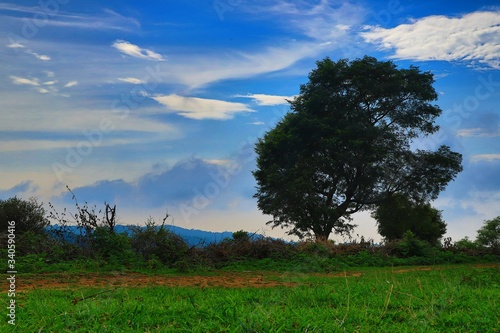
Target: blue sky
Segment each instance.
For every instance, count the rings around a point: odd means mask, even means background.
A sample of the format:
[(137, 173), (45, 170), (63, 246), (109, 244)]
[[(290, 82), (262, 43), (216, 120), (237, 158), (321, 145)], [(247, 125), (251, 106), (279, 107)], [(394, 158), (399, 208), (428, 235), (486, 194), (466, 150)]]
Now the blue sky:
[[(160, 219), (167, 209), (178, 226), (216, 231), (245, 229), (283, 238), (284, 230), (272, 230), (264, 223), (270, 219), (258, 211), (254, 197), (255, 183), (251, 171), (255, 169), (254, 143), (289, 110), (286, 100), (296, 95), (317, 61), (325, 57), (354, 59), (367, 55), (394, 62), (403, 69), (413, 65), (435, 74), (435, 86), (443, 113), (439, 119), (440, 133), (415, 141), (415, 147), (431, 149), (445, 143), (464, 155), (464, 170), (433, 204), (442, 211), (451, 237), (455, 240), (468, 236), (472, 239), (484, 220), (500, 215), (500, 109), (500, 8), (491, 1), (305, 1), (269, 0), (143, 1), (82, 1), (72, 0), (0, 1), (0, 198), (36, 196), (59, 207), (73, 207), (65, 186), (71, 187), (80, 201), (101, 204), (106, 201), (117, 205), (120, 223), (143, 223), (150, 215)], [(365, 212), (355, 215), (356, 234), (378, 240), (374, 221)]]

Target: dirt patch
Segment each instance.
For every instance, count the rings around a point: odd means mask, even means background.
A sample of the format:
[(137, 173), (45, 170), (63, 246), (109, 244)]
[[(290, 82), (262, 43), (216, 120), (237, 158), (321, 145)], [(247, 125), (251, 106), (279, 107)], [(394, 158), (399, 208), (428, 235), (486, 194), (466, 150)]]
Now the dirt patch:
[[(196, 287), (205, 288), (210, 287), (243, 288), (247, 287), (258, 288), (267, 288), (281, 286), (292, 287), (300, 284), (295, 282), (282, 281), (284, 276), (290, 276), (286, 273), (268, 272), (221, 272), (216, 275), (184, 276), (149, 275), (148, 274), (130, 273), (99, 273), (77, 274), (59, 273), (37, 274), (25, 276), (21, 275), (16, 275), (16, 292), (24, 292), (39, 289), (70, 289), (86, 287), (136, 287), (157, 286), (180, 287)], [(359, 277), (366, 274), (358, 271), (347, 271), (324, 274), (316, 273), (310, 273), (307, 275), (329, 277)], [(439, 266), (421, 266), (408, 268), (391, 270), (396, 274), (418, 271), (429, 271), (445, 269)], [(479, 264), (471, 266), (478, 268), (499, 268), (499, 264)]]
[(282, 286), (295, 286), (295, 283), (272, 280), (273, 275), (254, 273), (237, 273), (227, 272), (219, 275), (209, 276), (172, 276), (150, 275), (135, 273), (100, 274), (96, 273), (82, 274), (43, 274), (26, 277), (18, 276), (16, 282), (16, 290), (21, 292), (39, 289), (67, 289), (87, 287), (135, 287), (158, 286), (181, 287), (198, 287), (202, 288), (211, 287), (242, 288), (246, 287), (263, 288)]
[(394, 270), (391, 272), (396, 273), (403, 273), (415, 271), (425, 271), (438, 270), (443, 268), (439, 268), (423, 267), (415, 267), (417, 268), (405, 269), (400, 269)]

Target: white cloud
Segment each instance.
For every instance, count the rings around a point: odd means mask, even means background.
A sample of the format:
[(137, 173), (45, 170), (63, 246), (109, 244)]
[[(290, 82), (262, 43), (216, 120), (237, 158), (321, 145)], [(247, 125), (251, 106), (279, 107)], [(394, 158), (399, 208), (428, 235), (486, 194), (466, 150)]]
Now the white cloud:
[(139, 79), (130, 77), (126, 77), (128, 78), (118, 78), (119, 81), (127, 83), (136, 84), (141, 84), (145, 83), (145, 82)]
[(254, 122), (250, 122), (246, 124), (255, 125), (264, 125), (265, 123), (261, 121), (256, 121)]
[(146, 49), (142, 48), (127, 41), (121, 40), (117, 40), (111, 45), (115, 48), (121, 52), (130, 56), (143, 59), (160, 61), (164, 60), (163, 56), (153, 51)]
[(6, 46), (9, 48), (24, 48), (25, 46), (19, 43), (14, 43), (16, 42), (9, 44)]
[(50, 61), (51, 59), (50, 57), (46, 55), (42, 55), (35, 52), (27, 51), (28, 53), (33, 55), (38, 59), (44, 61)]
[(174, 94), (169, 95), (159, 95), (151, 97), (159, 103), (187, 118), (200, 120), (203, 119), (213, 119), (222, 120), (231, 119), (235, 113), (246, 112), (253, 112), (253, 110), (247, 107), (245, 104), (212, 99), (208, 99), (192, 97), (185, 97)]
[(11, 81), (15, 84), (18, 85), (26, 85), (39, 86), (39, 80), (35, 78), (33, 79), (24, 78), (15, 76), (10, 76)]
[(287, 100), (293, 100), (295, 96), (280, 96), (276, 95), (256, 94), (250, 94), (246, 95), (237, 95), (234, 97), (240, 97), (253, 99), (258, 105), (263, 106), (269, 106), (276, 105), (289, 104)]
[(478, 155), (473, 155), (471, 156), (471, 160), (472, 162), (489, 161), (491, 162), (492, 161), (500, 160), (500, 154), (476, 154)]
[(53, 85), (57, 83), (59, 81), (55, 80), (51, 80), (53, 81), (47, 81), (42, 84), (46, 85)]
[(500, 11), (478, 11), (455, 18), (443, 16), (431, 16), (420, 19), (388, 29), (377, 26), (366, 26), (367, 31), (360, 34), (366, 42), (377, 44), (383, 49), (394, 49), (395, 53), (391, 58), (398, 59), (407, 59), (425, 61), (429, 60), (462, 61), (498, 69), (500, 68), (500, 45), (498, 36), (500, 35)]
[(72, 87), (78, 84), (78, 82), (76, 81), (72, 81), (68, 82), (68, 83), (63, 86), (65, 87)]
[(54, 92), (48, 89), (43, 88), (39, 88), (36, 90), (40, 93), (45, 94), (52, 92)]
[(500, 136), (500, 128), (495, 131), (493, 131), (481, 128), (464, 128), (466, 129), (461, 129), (457, 131), (457, 136), (462, 137), (496, 137)]

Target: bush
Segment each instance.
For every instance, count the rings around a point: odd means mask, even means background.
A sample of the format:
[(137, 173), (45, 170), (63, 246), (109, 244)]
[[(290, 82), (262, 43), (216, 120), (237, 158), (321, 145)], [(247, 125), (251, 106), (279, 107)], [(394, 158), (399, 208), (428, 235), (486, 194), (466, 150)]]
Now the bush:
[(483, 226), (477, 232), (477, 237), (476, 242), (479, 244), (489, 248), (496, 252), (500, 251), (500, 215), (495, 218), (490, 220), (485, 221)]
[(165, 227), (165, 218), (162, 224), (158, 226), (153, 218), (149, 218), (144, 227), (136, 226), (131, 227), (132, 232), (131, 241), (132, 249), (137, 253), (141, 255), (143, 259), (147, 261), (152, 259), (156, 259), (166, 265), (171, 266), (177, 261), (184, 257), (188, 250), (188, 245), (181, 237), (173, 233)]
[(454, 247), (459, 250), (476, 250), (480, 248), (479, 244), (473, 241), (469, 240), (469, 239), (467, 236), (462, 239), (454, 243)]
[(403, 234), (403, 238), (397, 242), (396, 246), (396, 250), (399, 255), (404, 257), (423, 256), (429, 253), (430, 248), (431, 248), (430, 244), (417, 238), (414, 233), (408, 230)]
[(232, 236), (235, 241), (248, 241), (250, 238), (250, 236), (248, 232), (241, 230), (233, 233)]
[(0, 200), (0, 224), (2, 232), (6, 232), (8, 229), (8, 221), (15, 221), (15, 228), (16, 236), (19, 236), (24, 233), (30, 231), (39, 234), (44, 233), (44, 228), (50, 224), (46, 217), (46, 213), (43, 204), (37, 202), (36, 198), (33, 197), (28, 200), (25, 200), (14, 197), (6, 200)]
[(91, 241), (91, 247), (92, 251), (97, 257), (97, 259), (103, 259), (110, 263), (121, 265), (125, 265), (132, 262), (134, 258), (130, 239), (126, 233), (117, 234), (104, 227), (97, 227), (92, 233), (90, 237)]

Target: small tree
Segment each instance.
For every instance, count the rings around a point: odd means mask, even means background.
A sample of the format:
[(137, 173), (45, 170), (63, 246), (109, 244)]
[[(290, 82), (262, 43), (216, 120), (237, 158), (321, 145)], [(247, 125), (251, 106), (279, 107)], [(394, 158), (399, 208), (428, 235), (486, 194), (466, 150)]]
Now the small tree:
[(490, 220), (485, 221), (483, 226), (477, 231), (477, 235), (476, 242), (481, 245), (491, 248), (496, 251), (500, 250), (500, 215), (495, 218)]
[(434, 208), (428, 203), (423, 204), (412, 201), (403, 195), (395, 195), (388, 198), (372, 213), (372, 217), (377, 219), (378, 231), (386, 240), (391, 241), (401, 239), (407, 231), (411, 231), (418, 239), (426, 241), (433, 245), (437, 245), (439, 241), (446, 231), (446, 224), (442, 219), (440, 211)]
[(39, 234), (44, 233), (44, 228), (49, 225), (49, 221), (46, 217), (46, 213), (42, 203), (38, 203), (36, 198), (32, 197), (27, 200), (25, 200), (15, 197), (4, 200), (0, 200), (0, 223), (2, 232), (8, 231), (8, 221), (14, 221), (15, 223), (16, 234), (20, 235), (29, 231)]

